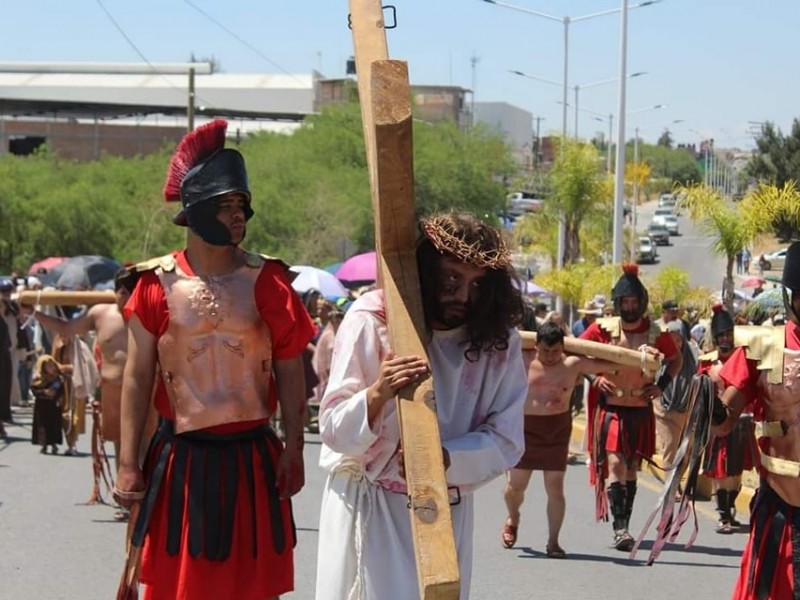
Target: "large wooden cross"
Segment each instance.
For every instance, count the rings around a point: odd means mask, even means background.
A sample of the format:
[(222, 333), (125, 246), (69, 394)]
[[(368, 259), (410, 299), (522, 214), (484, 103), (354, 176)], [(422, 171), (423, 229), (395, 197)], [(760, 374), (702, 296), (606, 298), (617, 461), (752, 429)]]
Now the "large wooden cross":
[[(375, 225), (379, 280), (384, 293), (388, 328), (391, 346), (397, 356), (411, 355), (424, 356), (426, 332), (415, 253), (415, 246), (418, 233), (414, 202), (411, 99), (406, 62), (389, 60), (381, 0), (350, 0), (351, 25), (353, 33), (360, 100), (369, 169)], [(428, 379), (399, 391), (397, 401), (408, 491), (411, 523), (420, 594), (422, 600), (457, 600), (459, 596), (459, 573), (432, 381)]]

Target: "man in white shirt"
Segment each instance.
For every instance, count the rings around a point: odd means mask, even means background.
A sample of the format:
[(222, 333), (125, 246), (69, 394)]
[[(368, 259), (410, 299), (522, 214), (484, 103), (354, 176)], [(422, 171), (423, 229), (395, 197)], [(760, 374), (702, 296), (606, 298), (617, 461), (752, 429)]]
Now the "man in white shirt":
[(448, 213), (426, 219), (416, 253), (428, 334), (427, 357), (395, 356), (389, 347), (382, 291), (363, 294), (350, 308), (337, 334), (328, 386), (320, 407), (321, 466), (329, 471), (321, 506), (316, 600), (364, 599), (369, 600), (418, 600), (416, 569), (407, 503), (407, 493), (399, 452), (400, 434), (394, 399), (398, 389), (432, 373), (448, 485), (457, 488), (460, 500), (451, 507), (461, 578), (461, 600), (469, 597), (471, 569), (474, 507), (472, 491), (516, 465), (524, 449), (523, 416), (527, 385), (517, 325), (524, 314), (520, 294), (514, 286), (510, 255), (498, 231), (465, 213)]

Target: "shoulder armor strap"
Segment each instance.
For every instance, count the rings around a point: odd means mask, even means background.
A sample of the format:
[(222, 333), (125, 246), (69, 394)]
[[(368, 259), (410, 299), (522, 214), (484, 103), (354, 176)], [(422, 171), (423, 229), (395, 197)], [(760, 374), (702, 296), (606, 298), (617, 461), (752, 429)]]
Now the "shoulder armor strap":
[(758, 361), (758, 370), (770, 370), (768, 377), (768, 383), (781, 384), (783, 379), (783, 352), (785, 345), (785, 330), (783, 326), (772, 327), (760, 326), (738, 326), (734, 328), (734, 345), (745, 347), (747, 359)]
[(717, 350), (715, 350), (707, 353), (703, 354), (698, 357), (698, 361), (703, 362), (709, 362), (714, 363), (719, 360), (719, 355)]
[(278, 263), (284, 270), (286, 275), (291, 283), (298, 274), (290, 270), (290, 265), (284, 261), (282, 259), (261, 253), (255, 253), (247, 251), (244, 251), (245, 257), (245, 264), (251, 268), (259, 268), (266, 262)]
[(596, 319), (598, 326), (609, 334), (613, 338), (621, 338), (621, 318), (617, 316), (612, 317), (604, 317)]
[(138, 263), (134, 266), (134, 270), (138, 273), (155, 270), (155, 269), (160, 267), (164, 272), (170, 272), (175, 269), (176, 263), (173, 255), (169, 254), (157, 257)]

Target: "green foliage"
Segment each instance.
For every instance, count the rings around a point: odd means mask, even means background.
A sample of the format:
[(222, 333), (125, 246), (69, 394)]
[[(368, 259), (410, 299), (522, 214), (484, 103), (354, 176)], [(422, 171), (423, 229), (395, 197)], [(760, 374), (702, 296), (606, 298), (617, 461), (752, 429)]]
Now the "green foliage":
[[(665, 140), (661, 139), (657, 145), (639, 143), (639, 160), (648, 164), (651, 169), (651, 179), (656, 180), (664, 178), (675, 184), (687, 185), (700, 181), (701, 175), (697, 162), (686, 149), (669, 147), (662, 144)], [(628, 162), (633, 162), (634, 152), (633, 142), (629, 142), (626, 147), (626, 158)], [(668, 187), (665, 191), (669, 191)]]
[(800, 181), (800, 119), (795, 118), (792, 124), (791, 132), (785, 136), (771, 121), (763, 124), (760, 135), (756, 139), (757, 150), (747, 167), (747, 174), (761, 181), (772, 183), (780, 187), (791, 180)]
[(680, 268), (674, 266), (670, 266), (663, 269), (656, 275), (655, 282), (649, 288), (650, 301), (654, 304), (660, 304), (669, 299), (673, 299), (682, 305), (690, 290), (688, 273)]
[(683, 194), (682, 208), (686, 210), (693, 221), (697, 222), (711, 239), (711, 249), (717, 254), (725, 257), (727, 262), (723, 301), (729, 311), (733, 313), (733, 266), (736, 254), (752, 243), (769, 228), (769, 220), (762, 217), (761, 210), (751, 197), (734, 204), (728, 203), (715, 188), (698, 185), (679, 189), (678, 193)]
[[(53, 255), (98, 254), (111, 256), (121, 261), (137, 261), (183, 246), (185, 230), (170, 223), (179, 206), (164, 203), (161, 193), (171, 148), (159, 153), (132, 159), (105, 156), (93, 163), (67, 162), (45, 152), (26, 157), (0, 156), (0, 272), (27, 268), (34, 260)], [(262, 133), (245, 138), (238, 147), (246, 157), (256, 216), (248, 225), (247, 248), (279, 256), (295, 264), (324, 265), (373, 248), (374, 238), (370, 191), (359, 108), (355, 103), (329, 105), (323, 112), (308, 119), (293, 135)], [(499, 135), (478, 127), (465, 134), (452, 123), (414, 123), (415, 182), (418, 213), (457, 208), (491, 219), (504, 207), (505, 189), (501, 182), (509, 178), (515, 168), (509, 150)]]
[(673, 144), (673, 140), (672, 135), (669, 129), (665, 129), (657, 141), (657, 145), (668, 148), (672, 148)]
[[(606, 177), (598, 171), (599, 162), (597, 149), (593, 145), (569, 140), (562, 140), (555, 163), (548, 177), (548, 186), (551, 190), (542, 210), (527, 217), (520, 223), (517, 233), (518, 238), (529, 242), (529, 247), (544, 251), (553, 258), (552, 262), (556, 265), (557, 232), (559, 215), (563, 215), (565, 230), (564, 265), (576, 262), (581, 258), (583, 250), (597, 248), (598, 244), (584, 245), (583, 237), (589, 223), (596, 224), (608, 220), (612, 199), (612, 190)], [(605, 231), (598, 231), (595, 227), (594, 232), (605, 239)], [(586, 258), (595, 261), (597, 255)]]

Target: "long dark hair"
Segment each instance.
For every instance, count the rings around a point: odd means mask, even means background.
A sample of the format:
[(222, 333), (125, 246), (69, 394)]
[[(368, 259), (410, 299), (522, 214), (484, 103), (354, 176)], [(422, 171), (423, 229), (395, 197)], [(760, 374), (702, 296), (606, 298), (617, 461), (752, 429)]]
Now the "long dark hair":
[[(519, 289), (512, 284), (516, 277), (513, 267), (509, 265), (495, 269), (487, 269), (487, 273), (481, 284), (478, 300), (471, 305), (466, 327), (470, 343), (464, 353), (466, 359), (473, 362), (479, 359), (481, 352), (502, 351), (508, 349), (509, 330), (517, 326), (523, 321), (524, 307)], [(439, 251), (427, 237), (423, 236), (418, 242), (416, 255), (419, 272), (423, 305), (427, 323), (435, 315), (437, 303), (437, 289), (441, 257), (449, 254)], [(460, 215), (459, 226), (469, 228), (464, 234), (464, 238), (470, 241), (474, 240), (485, 246), (491, 246), (496, 236), (481, 235), (489, 226), (472, 217), (468, 219)], [(493, 251), (493, 247), (485, 247), (485, 251)]]

